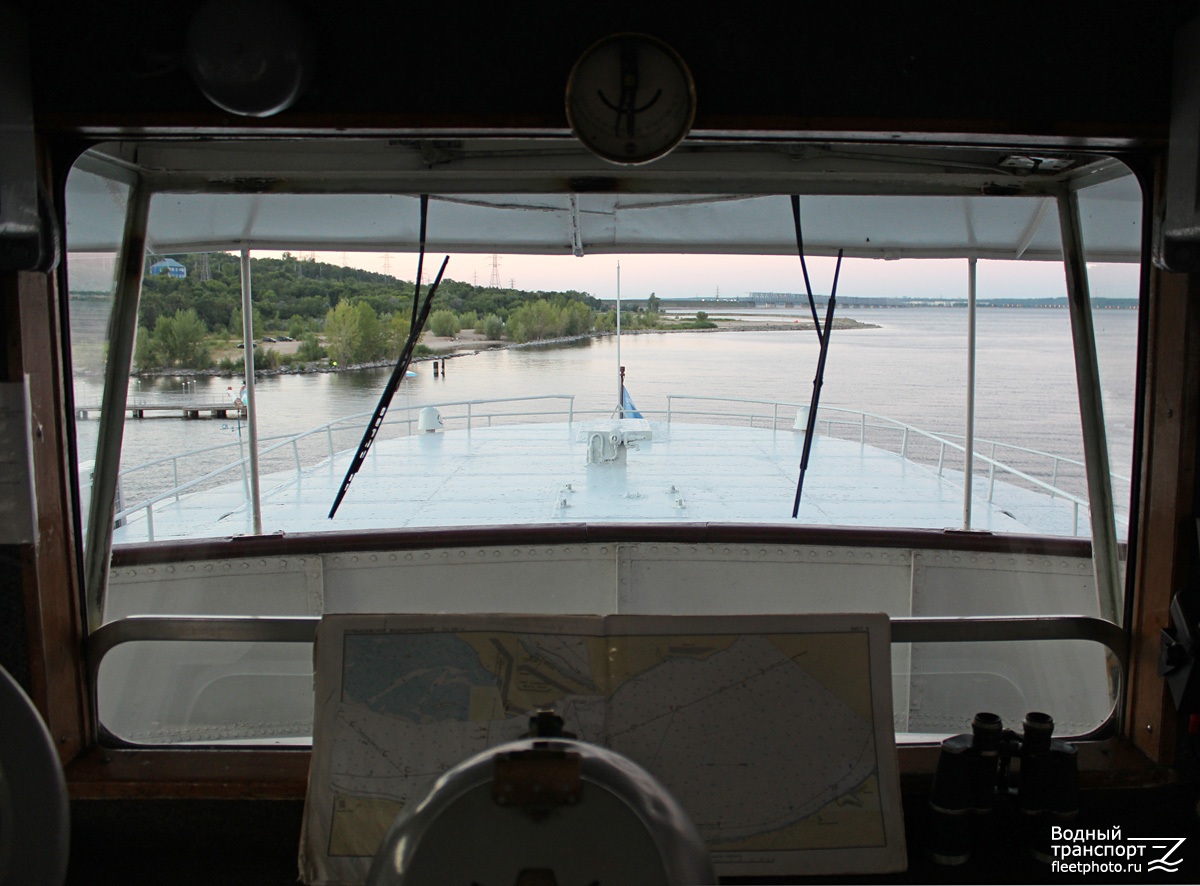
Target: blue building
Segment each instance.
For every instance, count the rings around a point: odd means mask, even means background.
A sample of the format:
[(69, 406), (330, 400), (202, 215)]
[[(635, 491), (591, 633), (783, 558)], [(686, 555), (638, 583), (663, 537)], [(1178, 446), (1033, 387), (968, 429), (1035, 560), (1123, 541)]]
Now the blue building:
[(170, 258), (165, 258), (151, 265), (149, 270), (151, 275), (161, 275), (165, 274), (174, 278), (186, 278), (187, 274), (187, 270), (184, 265)]

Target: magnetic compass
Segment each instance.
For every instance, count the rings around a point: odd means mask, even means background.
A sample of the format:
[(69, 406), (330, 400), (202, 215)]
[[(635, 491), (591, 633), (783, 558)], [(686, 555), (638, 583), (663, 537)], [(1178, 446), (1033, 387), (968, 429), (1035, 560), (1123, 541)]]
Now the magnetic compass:
[(566, 114), (574, 134), (590, 150), (605, 161), (624, 165), (647, 163), (666, 155), (686, 136), (693, 123), (696, 106), (695, 87), (690, 71), (680, 55), (661, 40), (644, 34), (624, 33), (610, 36), (595, 43), (581, 55), (571, 71), (566, 90)]

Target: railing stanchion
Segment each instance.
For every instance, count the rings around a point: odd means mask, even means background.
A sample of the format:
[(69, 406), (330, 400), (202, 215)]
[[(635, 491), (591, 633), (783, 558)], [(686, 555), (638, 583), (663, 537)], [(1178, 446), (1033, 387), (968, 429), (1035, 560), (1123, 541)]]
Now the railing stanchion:
[(994, 499), (994, 494), (996, 470), (996, 444), (992, 442), (990, 454), (988, 503), (992, 503)]
[(866, 414), (862, 413), (860, 417), (860, 444), (865, 443), (866, 431)]
[(938, 476), (942, 476), (944, 464), (946, 447), (946, 443), (942, 441), (939, 451), (938, 468)]
[(175, 499), (177, 503), (179, 500), (179, 494), (178, 489), (179, 485), (178, 474), (178, 457), (172, 458), (173, 474), (173, 478), (175, 490)]
[(145, 510), (146, 510), (148, 541), (154, 541), (153, 503), (147, 503)]

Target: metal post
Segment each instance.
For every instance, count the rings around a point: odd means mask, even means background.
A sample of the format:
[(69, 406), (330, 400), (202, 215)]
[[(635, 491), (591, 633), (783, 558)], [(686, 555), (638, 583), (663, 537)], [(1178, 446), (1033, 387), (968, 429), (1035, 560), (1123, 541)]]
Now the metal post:
[(967, 341), (968, 358), (967, 373), (967, 400), (964, 469), (963, 530), (971, 529), (972, 508), (975, 413), (976, 328), (977, 258), (972, 257), (968, 259), (968, 318)]
[(130, 190), (116, 282), (111, 340), (105, 370), (103, 405), (99, 421), (97, 451), (88, 516), (85, 583), (89, 629), (93, 631), (101, 626), (113, 531), (113, 519), (130, 374), (137, 327), (137, 316), (145, 254), (150, 193), (148, 187), (140, 178)]
[(620, 418), (624, 418), (623, 389), (623, 374), (624, 370), (621, 364), (621, 302), (620, 279), (620, 265), (618, 260), (616, 268), (616, 332), (617, 340), (616, 351), (618, 371), (618, 385), (617, 410)]
[(262, 535), (262, 524), (258, 451), (258, 437), (254, 363), (254, 342), (251, 285), (250, 249), (244, 243), (241, 252), (241, 287), (243, 322), (244, 362), (247, 393), (247, 421), (249, 440), (250, 479), (253, 534)]
[(1071, 322), (1085, 458), (1093, 552), (1093, 563), (1101, 617), (1120, 624), (1122, 614), (1121, 595), (1113, 499), (1099, 376), (1077, 192), (1068, 191), (1058, 196), (1058, 208), (1064, 257), (1064, 265)]

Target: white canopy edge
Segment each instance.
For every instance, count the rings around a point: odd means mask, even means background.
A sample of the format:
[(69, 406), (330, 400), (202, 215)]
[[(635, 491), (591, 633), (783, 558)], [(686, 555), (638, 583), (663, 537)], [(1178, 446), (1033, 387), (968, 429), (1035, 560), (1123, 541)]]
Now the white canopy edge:
[(796, 244), (789, 195), (800, 194), (806, 254), (892, 259), (965, 257), (1059, 261), (1062, 257), (1055, 194), (1077, 189), (1088, 261), (1135, 262), (1141, 259), (1142, 192), (1133, 174), (1115, 159), (1076, 154), (1036, 157), (998, 150), (881, 146), (722, 145), (679, 152), (651, 166), (629, 169), (606, 166), (569, 141), (435, 143), (378, 141), (116, 143), (91, 150), (80, 159), (67, 182), (68, 249), (75, 252), (116, 250), (124, 192), (138, 179), (152, 190), (149, 245), (159, 254), (243, 249), (394, 252), (416, 251), (419, 241), (419, 193), (431, 194), (427, 244), (430, 251), (558, 255), (646, 253), (795, 254)]

